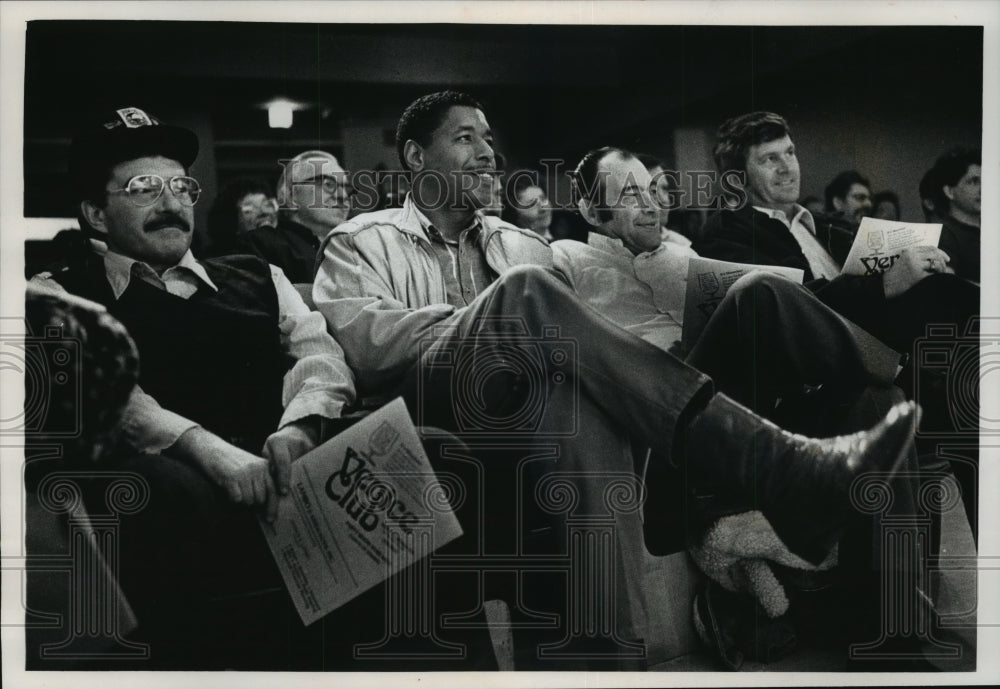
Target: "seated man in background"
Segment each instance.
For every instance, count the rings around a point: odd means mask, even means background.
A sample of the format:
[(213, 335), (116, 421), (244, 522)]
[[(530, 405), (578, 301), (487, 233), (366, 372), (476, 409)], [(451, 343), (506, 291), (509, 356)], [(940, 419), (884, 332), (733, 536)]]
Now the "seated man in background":
[(92, 238), (93, 252), (61, 272), (36, 276), (31, 283), (49, 291), (73, 294), (99, 304), (124, 324), (136, 344), (141, 364), (139, 379), (120, 424), (121, 444), (109, 465), (143, 475), (151, 488), (149, 507), (122, 522), (119, 544), (122, 584), (144, 631), (169, 635), (156, 640), (154, 661), (201, 667), (208, 647), (199, 621), (205, 596), (237, 593), (278, 575), (249, 506), (258, 507), (272, 520), (280, 497), (287, 492), (291, 462), (317, 445), (355, 397), (353, 376), (320, 314), (310, 311), (281, 270), (254, 256), (240, 255), (197, 261), (190, 250), (200, 186), (187, 172), (198, 154), (198, 140), (191, 131), (163, 124), (137, 107), (120, 109), (80, 130), (72, 143), (70, 167), (80, 203), (81, 224)]
[(958, 276), (976, 283), (980, 282), (981, 166), (981, 152), (958, 148), (947, 152), (939, 157), (929, 174), (934, 181), (932, 190), (935, 208), (941, 213), (943, 226), (939, 247), (950, 256), (950, 266)]
[(838, 174), (825, 189), (826, 202), (825, 207), (826, 212), (844, 220), (855, 226), (859, 224), (864, 216), (871, 214), (872, 206), (871, 183), (856, 170), (849, 170)]
[(315, 274), (315, 267), (321, 242), (331, 230), (347, 219), (350, 205), (350, 188), (346, 172), (332, 154), (322, 151), (306, 151), (285, 162), (277, 184), (278, 222), (276, 227), (262, 227), (241, 237), (243, 246), (283, 270), (290, 281), (296, 284), (311, 283)]
[[(580, 501), (573, 515), (607, 515), (603, 499), (609, 478), (635, 473), (632, 448), (653, 448), (654, 465), (689, 465), (692, 486), (709, 493), (702, 518), (713, 519), (717, 510), (741, 509), (751, 502), (759, 506), (790, 550), (816, 563), (825, 557), (851, 511), (847, 491), (854, 476), (877, 466), (892, 470), (910, 445), (914, 407), (896, 407), (877, 428), (847, 440), (819, 441), (793, 437), (713, 389), (711, 380), (675, 357), (619, 328), (584, 305), (552, 266), (551, 250), (540, 237), (480, 213), (489, 202), (495, 165), (493, 135), (480, 104), (466, 94), (446, 90), (416, 99), (401, 115), (396, 140), (400, 162), (415, 175), (403, 208), (360, 215), (336, 228), (327, 238), (312, 297), (345, 350), (361, 392), (402, 391), (413, 414), (444, 429), (477, 436), (492, 430), (488, 449), (502, 465), (541, 450), (544, 457), (554, 454), (553, 469), (576, 477)], [(624, 612), (644, 596), (636, 585), (643, 528), (635, 511), (615, 513), (617, 541), (616, 607)], [(573, 344), (535, 360), (538, 368), (520, 369), (510, 364), (552, 338)], [(535, 422), (527, 434), (516, 419), (528, 398), (538, 403)], [(513, 514), (494, 514), (485, 534), (522, 522)], [(681, 523), (646, 521), (647, 531), (683, 532)], [(556, 540), (565, 534), (555, 515), (549, 531)], [(646, 505), (663, 500), (652, 488)], [(565, 552), (566, 544), (556, 542), (548, 552)], [(636, 633), (636, 620), (625, 620), (627, 632)], [(483, 417), (492, 421), (488, 429), (479, 427)], [(655, 213), (649, 224), (660, 234)], [(455, 378), (462, 370), (473, 379)]]

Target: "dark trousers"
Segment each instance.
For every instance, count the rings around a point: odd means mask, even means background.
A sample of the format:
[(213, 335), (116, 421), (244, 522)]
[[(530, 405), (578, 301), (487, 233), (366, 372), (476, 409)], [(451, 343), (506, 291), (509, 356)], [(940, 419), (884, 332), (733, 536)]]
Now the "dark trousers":
[[(139, 624), (134, 639), (150, 645), (149, 659), (110, 662), (109, 667), (136, 670), (154, 669), (329, 670), (351, 671), (398, 670), (496, 670), (496, 661), (482, 614), (474, 616), (479, 627), (459, 630), (441, 628), (442, 615), (475, 610), (479, 592), (461, 580), (449, 581), (446, 576), (431, 598), (425, 590), (408, 591), (412, 568), (404, 569), (386, 583), (372, 588), (308, 627), (301, 622), (251, 508), (236, 505), (197, 468), (163, 455), (128, 456), (116, 464), (113, 472), (136, 474), (148, 493), (148, 503), (132, 514), (122, 515), (115, 543), (118, 580)], [(357, 653), (362, 645), (377, 647), (390, 636), (388, 627), (402, 616), (398, 608), (411, 602), (416, 595), (431, 609), (428, 615), (434, 637), (451, 644), (449, 656), (434, 656), (424, 637), (396, 638), (393, 646), (384, 648), (393, 657)], [(91, 515), (100, 514), (108, 482), (96, 471), (84, 495)], [(439, 436), (424, 443), (435, 470), (451, 471), (449, 464), (437, 465), (445, 439)], [(387, 595), (388, 586), (395, 586), (396, 596)], [(400, 602), (398, 591), (412, 599)], [(452, 438), (446, 443), (452, 448), (458, 443)]]
[(759, 413), (770, 416), (778, 399), (803, 394), (803, 386), (820, 387), (836, 390), (834, 395), (853, 396), (867, 386), (892, 386), (900, 361), (900, 355), (853, 323), (824, 305), (809, 291), (786, 279), (763, 272), (756, 272), (745, 276), (732, 285), (686, 359), (688, 363), (710, 376), (719, 390)]

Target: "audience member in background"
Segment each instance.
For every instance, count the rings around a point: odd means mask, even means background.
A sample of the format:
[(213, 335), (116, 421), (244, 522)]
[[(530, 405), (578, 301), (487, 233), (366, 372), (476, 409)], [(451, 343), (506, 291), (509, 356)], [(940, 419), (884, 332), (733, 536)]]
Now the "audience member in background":
[(941, 211), (943, 226), (939, 246), (951, 259), (950, 265), (959, 276), (977, 283), (980, 281), (981, 151), (957, 148), (945, 153), (936, 162), (932, 172), (935, 183), (933, 190), (935, 207)]
[(901, 210), (899, 196), (894, 192), (887, 190), (876, 193), (872, 198), (872, 217), (894, 221), (898, 221), (901, 217)]
[(719, 128), (714, 154), (719, 171), (745, 172), (748, 203), (737, 209), (720, 211), (707, 221), (705, 239), (693, 247), (702, 256), (740, 262), (803, 268), (806, 281), (822, 301), (901, 352), (910, 352), (916, 338), (924, 336), (927, 323), (963, 323), (978, 310), (978, 290), (951, 275), (947, 254), (936, 247), (921, 246), (903, 250), (899, 259), (883, 275), (855, 276), (840, 275), (841, 263), (852, 245), (854, 228), (838, 218), (816, 217), (797, 203), (800, 183), (800, 168), (788, 126), (782, 116), (768, 112), (754, 112), (730, 119)]
[(671, 215), (677, 212), (672, 210), (674, 195), (669, 176), (665, 174), (666, 167), (660, 159), (650, 154), (637, 154), (638, 159), (651, 177), (653, 186), (654, 201), (658, 210), (658, 220), (662, 241), (667, 244), (669, 250), (680, 255), (696, 255), (691, 248), (692, 242), (690, 238), (684, 234), (668, 227)]
[(825, 211), (837, 217), (842, 218), (852, 225), (857, 226), (865, 215), (869, 215), (872, 208), (871, 185), (869, 181), (855, 170), (840, 172), (825, 189)]
[(935, 198), (939, 192), (939, 186), (936, 181), (936, 168), (932, 168), (923, 175), (920, 181), (918, 189), (925, 221), (929, 223), (942, 222), (942, 215), (938, 208)]
[(272, 188), (262, 180), (250, 178), (239, 178), (224, 186), (216, 198), (208, 217), (209, 256), (221, 256), (247, 252), (247, 245), (240, 240), (243, 235), (264, 226), (276, 226), (278, 221), (277, 205)]
[(531, 230), (541, 237), (548, 241), (552, 241), (553, 237), (550, 231), (552, 220), (552, 207), (544, 190), (537, 184), (531, 182), (525, 178), (519, 178), (501, 216), (507, 222), (517, 227)]
[(801, 200), (801, 205), (808, 210), (814, 216), (822, 214), (825, 212), (825, 205), (823, 199), (814, 195), (810, 195)]
[(350, 189), (347, 174), (332, 154), (322, 151), (306, 151), (286, 162), (278, 181), (277, 194), (279, 213), (277, 226), (261, 228), (244, 236), (247, 245), (255, 253), (284, 271), (290, 281), (296, 284), (311, 283), (315, 274), (317, 256), (322, 239), (334, 228), (346, 220), (349, 212)]
[(550, 232), (555, 240), (565, 239), (587, 243), (590, 230), (589, 226), (576, 209), (565, 209), (559, 208), (553, 210), (553, 218), (550, 228)]

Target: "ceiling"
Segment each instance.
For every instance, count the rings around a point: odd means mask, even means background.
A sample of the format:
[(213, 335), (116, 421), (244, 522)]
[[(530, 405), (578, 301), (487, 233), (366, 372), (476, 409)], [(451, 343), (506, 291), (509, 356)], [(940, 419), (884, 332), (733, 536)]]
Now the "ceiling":
[[(30, 21), (26, 47), (25, 113), (26, 215), (46, 214), (69, 201), (32, 191), (59, 170), (75, 122), (87, 111), (139, 102), (166, 119), (174, 112), (199, 111), (210, 115), (220, 166), (227, 156), (252, 155), (246, 147), (317, 142), (336, 149), (345, 121), (393, 121), (412, 98), (439, 87), (460, 87), (482, 99), (508, 158), (524, 160), (553, 155), (575, 156), (597, 142), (631, 145), (665, 137), (673, 128), (700, 124), (751, 107), (766, 107), (794, 115), (796, 109), (821, 107), (827, 99), (850, 99), (863, 108), (875, 103), (897, 103), (901, 118), (914, 109), (980, 114), (982, 93), (982, 29), (977, 27), (827, 27), (396, 25), (120, 21)], [(269, 130), (262, 105), (279, 95), (307, 104), (291, 130)]]

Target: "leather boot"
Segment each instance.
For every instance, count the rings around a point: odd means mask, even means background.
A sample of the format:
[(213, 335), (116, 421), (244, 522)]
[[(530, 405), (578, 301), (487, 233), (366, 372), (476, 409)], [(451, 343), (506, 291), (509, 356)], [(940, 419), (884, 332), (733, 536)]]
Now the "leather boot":
[(818, 565), (837, 541), (853, 510), (850, 492), (851, 484), (858, 475), (873, 471), (894, 473), (913, 442), (918, 412), (913, 402), (901, 403), (892, 408), (885, 418), (870, 430), (826, 439), (810, 438), (785, 431), (722, 394), (717, 394), (687, 426), (682, 449), (694, 493), (692, 520), (696, 529), (706, 528), (722, 516), (755, 509), (761, 511), (790, 551)]

